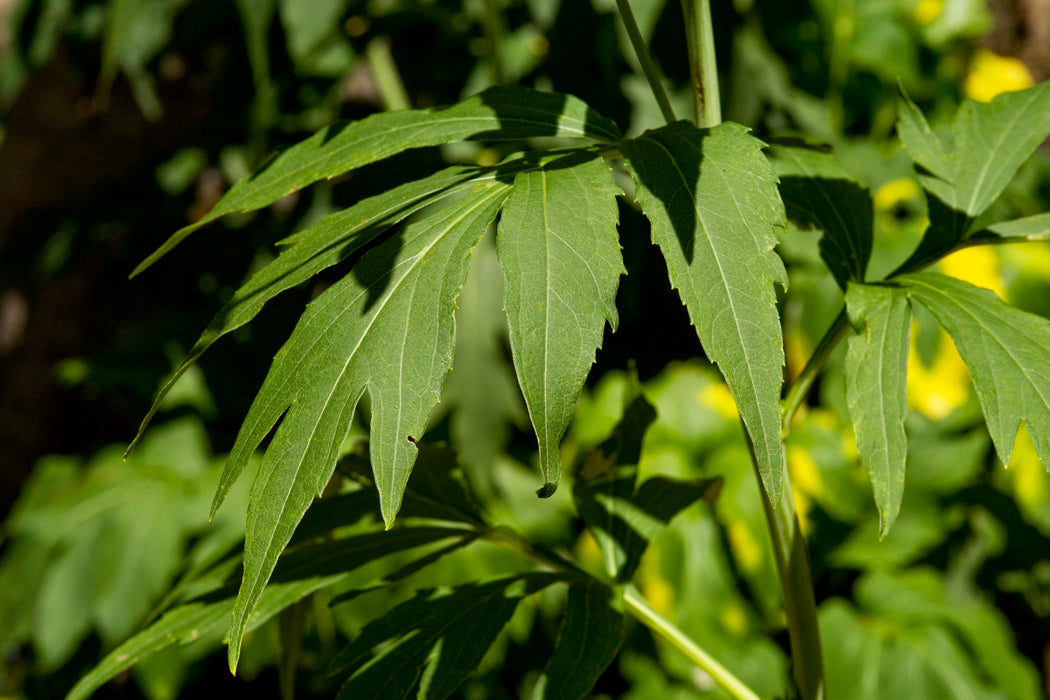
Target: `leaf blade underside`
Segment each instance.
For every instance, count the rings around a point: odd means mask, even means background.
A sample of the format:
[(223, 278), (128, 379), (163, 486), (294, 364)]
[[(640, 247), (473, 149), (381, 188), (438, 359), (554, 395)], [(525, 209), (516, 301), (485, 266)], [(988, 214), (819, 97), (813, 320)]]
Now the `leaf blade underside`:
[(448, 108), (437, 110), (405, 110), (380, 113), (355, 122), (339, 122), (328, 126), (280, 153), (251, 176), (237, 182), (203, 218), (177, 231), (132, 272), (132, 277), (146, 269), (199, 228), (229, 213), (255, 211), (312, 183), (331, 178), (406, 150), (466, 140), (504, 141), (543, 137), (583, 138), (606, 144), (619, 143), (620, 132), (614, 123), (597, 114), (578, 98), (554, 93), (544, 93), (517, 86), (491, 88)]
[(857, 447), (869, 476), (880, 515), (880, 538), (885, 536), (898, 515), (904, 491), (907, 445), (904, 422), (907, 412), (906, 389), (906, 370), (910, 335), (911, 311), (906, 291), (902, 288), (850, 284), (846, 294), (846, 304), (855, 332), (848, 340), (845, 369), (848, 411), (855, 430)]
[(500, 220), (497, 249), (505, 280), (504, 304), (507, 314), (514, 366), (538, 440), (540, 465), (544, 481), (543, 496), (552, 494), (560, 476), (559, 442), (571, 419), (576, 401), (601, 342), (606, 321), (615, 330), (617, 319), (615, 297), (620, 275), (624, 272), (617, 231), (618, 211), (615, 197), (619, 193), (604, 162), (594, 154), (574, 153), (550, 159), (539, 169), (518, 174)]
[(372, 401), (370, 452), (384, 519), (389, 526), (397, 511), (417, 451), (412, 441), (423, 432), (452, 359), (454, 300), (466, 276), (470, 251), (494, 217), (510, 187), (503, 183), (489, 183), (420, 221), (412, 223), (365, 255), (352, 272), (313, 301), (280, 351), (244, 422), (222, 476), (215, 500), (216, 508), (255, 450), (276, 423), (281, 420), (252, 488), (246, 524), (245, 573), (230, 629), (230, 663), (235, 668), (244, 624), (303, 513), (328, 480), (359, 399), (367, 389)]
[(776, 188), (776, 176), (762, 152), (763, 143), (750, 136), (743, 126), (726, 122), (710, 130), (700, 130), (682, 121), (645, 134), (624, 144), (637, 186), (637, 198), (652, 226), (652, 235), (667, 263), (670, 279), (685, 304), (708, 357), (718, 365), (736, 401), (745, 426), (753, 442), (763, 483), (774, 503), (779, 503), (784, 469), (784, 451), (780, 429), (780, 393), (785, 359), (774, 285), (786, 286), (787, 278), (783, 263), (773, 251), (776, 241), (774, 229), (785, 225), (784, 208)]
[(1050, 364), (1045, 351), (1050, 345), (1050, 320), (1019, 310), (1004, 302), (992, 292), (956, 279), (933, 273), (921, 273), (896, 278), (906, 285), (911, 298), (926, 307), (950, 335), (969, 370), (996, 450), (1004, 465), (1008, 465), (1020, 423), (1024, 421), (1043, 465), (1050, 465)]

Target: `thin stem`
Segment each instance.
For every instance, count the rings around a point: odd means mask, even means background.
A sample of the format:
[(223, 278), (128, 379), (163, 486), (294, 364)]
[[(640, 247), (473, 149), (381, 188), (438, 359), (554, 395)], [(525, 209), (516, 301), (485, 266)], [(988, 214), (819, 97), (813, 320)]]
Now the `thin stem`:
[(823, 368), (832, 353), (846, 333), (849, 326), (845, 306), (843, 308), (823, 336), (801, 372), (791, 386), (782, 402), (782, 429), (786, 433), (795, 414), (807, 396), (816, 378)]
[(717, 63), (709, 0), (682, 0), (686, 32), (694, 99), (694, 122), (701, 127), (715, 127), (722, 121)]
[(411, 109), (411, 102), (390, 51), (390, 39), (384, 35), (372, 40), (366, 48), (366, 58), (373, 77), (378, 88), (383, 105), (386, 110), (404, 110)]
[(677, 121), (659, 74), (653, 62), (639, 29), (628, 0), (616, 0), (619, 13), (643, 72), (657, 101), (665, 121), (669, 123)]
[[(758, 700), (758, 696), (745, 684), (700, 647), (671, 622), (654, 611), (632, 585), (628, 584), (624, 589), (623, 598), (626, 611), (645, 626), (669, 642), (699, 668), (705, 672), (734, 698), (738, 700)], [(510, 528), (499, 527), (488, 530), (481, 538), (503, 547), (548, 568), (565, 571), (590, 578), (588, 574), (567, 560), (552, 552), (546, 552), (536, 547), (528, 540)]]
[(704, 671), (735, 699), (742, 700), (758, 700), (759, 696), (722, 665), (682, 633), (677, 627), (657, 613), (632, 586), (628, 585), (625, 590), (623, 598), (627, 611), (651, 630), (669, 642), (699, 668)]
[(781, 586), (788, 629), (794, 681), (802, 700), (824, 700), (826, 695), (821, 644), (812, 580), (806, 544), (796, 512), (789, 476), (784, 470), (782, 495), (779, 507), (774, 508), (762, 481), (753, 445), (748, 437), (752, 461), (761, 494), (766, 519), (772, 542), (775, 561)]

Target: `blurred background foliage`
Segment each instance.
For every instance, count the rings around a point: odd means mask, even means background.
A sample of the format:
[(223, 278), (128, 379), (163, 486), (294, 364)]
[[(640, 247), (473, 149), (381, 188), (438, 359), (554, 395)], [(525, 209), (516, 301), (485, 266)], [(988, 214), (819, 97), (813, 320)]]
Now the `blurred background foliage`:
[[(381, 109), (446, 105), (497, 82), (575, 93), (633, 135), (662, 121), (607, 0), (0, 0), (0, 518), (0, 697), (58, 697), (104, 654), (155, 614), (174, 580), (238, 547), (244, 504), (229, 503), (210, 525), (205, 514), (223, 455), (294, 315), (287, 311), (315, 296), (330, 277), (273, 302), (254, 325), (218, 345), (181, 382), (142, 446), (125, 462), (121, 454), (162, 379), (244, 277), (272, 256), (274, 241), (413, 172), (430, 172), (449, 160), (492, 163), (498, 154), (477, 145), (412, 152), (285, 198), (263, 212), (226, 219), (134, 281), (126, 273), (174, 230), (204, 214), (229, 186), (279, 148), (336, 119), (361, 117)], [(788, 440), (789, 465), (811, 550), (831, 697), (1036, 698), (1050, 691), (1050, 480), (1023, 430), (1008, 470), (994, 456), (966, 371), (950, 340), (916, 309), (908, 382), (910, 450), (904, 507), (890, 535), (878, 540), (878, 516), (846, 416), (840, 351)], [(926, 208), (912, 168), (893, 138), (899, 85), (935, 120), (948, 118), (964, 96), (982, 100), (1050, 78), (1050, 4), (1044, 0), (736, 0), (712, 2), (726, 118), (746, 124), (764, 139), (800, 139), (833, 146), (841, 165), (872, 193), (877, 219), (871, 275), (884, 274), (908, 255), (924, 228)], [(636, 580), (646, 598), (766, 698), (785, 694), (788, 663), (779, 591), (755, 481), (730, 396), (702, 354), (636, 211), (621, 204), (621, 240), (629, 272), (620, 288), (621, 330), (607, 337), (563, 448), (565, 463), (578, 463), (619, 421), (634, 372), (659, 416), (644, 440), (641, 475), (724, 476), (718, 502), (688, 509), (646, 554)], [(498, 269), (490, 240), (478, 252), (459, 306), (456, 364), (427, 440), (453, 444), (472, 489), (494, 519), (600, 570), (600, 551), (573, 511), (568, 487), (549, 502), (534, 499), (533, 451), (506, 351)], [(99, 697), (211, 697), (249, 683), (256, 697), (279, 697), (278, 668), (291, 623), (282, 617), (249, 638), (239, 679), (230, 679), (211, 639), (162, 653), (100, 691)], [(324, 697), (334, 692), (322, 669), (336, 639), (352, 637), (374, 613), (408, 597), (416, 585), (475, 580), (519, 567), (504, 552), (479, 545), (447, 557), (424, 573), (349, 604), (329, 608), (322, 594), (300, 604), (297, 694)], [(792, 290), (782, 305), (790, 373), (797, 373), (841, 304), (840, 293), (818, 254), (816, 233), (791, 228), (780, 243)], [(461, 698), (517, 697), (529, 690), (553, 643), (559, 610), (555, 592), (521, 608)], [(637, 626), (594, 692), (613, 698), (718, 698), (722, 692), (643, 628)], [(989, 288), (1025, 310), (1050, 316), (1050, 252), (1038, 245), (965, 249), (941, 262), (941, 271)], [(677, 2), (634, 0), (632, 4), (681, 115), (689, 113), (688, 69)], [(989, 218), (1014, 218), (1050, 209), (1050, 159), (1045, 150), (1027, 164)]]

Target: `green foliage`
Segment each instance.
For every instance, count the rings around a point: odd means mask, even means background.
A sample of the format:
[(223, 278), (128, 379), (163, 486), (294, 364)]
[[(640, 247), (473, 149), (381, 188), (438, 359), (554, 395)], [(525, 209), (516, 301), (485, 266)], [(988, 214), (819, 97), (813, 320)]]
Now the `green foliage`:
[(719, 366), (738, 404), (746, 428), (752, 436), (762, 480), (774, 503), (780, 499), (784, 460), (778, 408), (784, 358), (774, 284), (786, 285), (786, 273), (780, 259), (773, 252), (776, 229), (783, 226), (783, 208), (775, 188), (776, 177), (761, 151), (762, 144), (739, 125), (725, 124), (706, 132), (678, 122), (628, 142), (625, 151), (638, 185), (638, 200), (652, 224), (652, 234), (667, 263), (671, 283), (679, 291), (709, 358)]
[[(1010, 185), (1050, 130), (1050, 82), (961, 107), (946, 120), (917, 106), (956, 101), (926, 84), (920, 53), (974, 34), (986, 20), (979, 7), (921, 20), (910, 3), (816, 3), (810, 33), (782, 59), (783, 37), (749, 18), (738, 21), (728, 113), (751, 124), (652, 123), (666, 86), (676, 109), (716, 97), (693, 90), (714, 65), (674, 66), (660, 43), (673, 2), (635, 2), (643, 39), (653, 42), (663, 79), (642, 55), (650, 90), (606, 61), (610, 46), (644, 49), (610, 24), (612, 2), (451, 3), (310, 3), (274, 0), (231, 4), (255, 84), (245, 162), (281, 130), (314, 129), (335, 112), (315, 104), (291, 119), (286, 70), (313, 83), (297, 95), (331, 96), (362, 54), (379, 91), (410, 94), (376, 55), (400, 24), (422, 17), (456, 35), (476, 60), (440, 96), (450, 107), (389, 111), (322, 127), (237, 181), (209, 211), (181, 228), (134, 270), (137, 276), (207, 224), (298, 221), (298, 231), (257, 256), (248, 280), (220, 290), (225, 303), (160, 390), (123, 464), (112, 447), (87, 460), (47, 458), (7, 524), (0, 573), (0, 647), (30, 646), (43, 674), (74, 664), (86, 639), (98, 639), (106, 656), (68, 694), (83, 699), (132, 668), (151, 697), (173, 696), (191, 662), (226, 645), (229, 669), (248, 675), (273, 662), (290, 697), (297, 672), (339, 697), (586, 697), (608, 674), (631, 683), (625, 697), (911, 696), (1038, 697), (1038, 673), (1017, 647), (996, 597), (1020, 590), (1038, 615), (1050, 486), (1044, 487), (1050, 448), (1049, 322), (961, 279), (923, 270), (962, 250), (1047, 240), (1050, 221), (1035, 193), (1011, 199)], [(192, 418), (145, 429), (175, 385), (223, 337), (262, 347), (268, 306), (294, 325), (243, 419), (220, 475)], [(171, 41), (183, 3), (114, 1), (104, 7), (99, 97), (123, 74), (147, 117), (161, 115), (150, 67)], [(618, 327), (635, 328), (665, 286), (677, 293), (708, 362), (669, 364), (658, 339), (630, 338), (627, 352), (658, 358), (641, 376), (613, 371)], [(935, 372), (952, 342), (975, 387), (934, 421), (909, 408), (917, 378)], [(565, 89), (549, 38), (573, 20), (595, 31), (593, 73), (610, 72), (592, 93), (586, 79)], [(82, 11), (47, 1), (37, 22), (43, 41)], [(208, 529), (202, 479), (218, 480)], [(778, 9), (756, 2), (756, 16), (776, 22)], [(853, 109), (870, 111), (856, 140)], [(699, 29), (689, 26), (686, 42), (695, 58)], [(991, 477), (995, 454), (1012, 469)], [(1014, 442), (1023, 422), (1034, 446)], [(888, 198), (890, 184), (912, 195)]]

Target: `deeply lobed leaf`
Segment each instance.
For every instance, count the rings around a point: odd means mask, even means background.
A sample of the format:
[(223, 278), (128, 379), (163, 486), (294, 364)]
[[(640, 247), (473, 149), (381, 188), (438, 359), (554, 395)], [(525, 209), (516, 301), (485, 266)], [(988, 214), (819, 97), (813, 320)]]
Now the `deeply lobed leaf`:
[(718, 365), (729, 386), (754, 446), (762, 481), (773, 503), (779, 503), (785, 462), (780, 430), (780, 393), (784, 360), (783, 343), (776, 303), (775, 284), (786, 286), (787, 278), (783, 263), (773, 250), (776, 243), (775, 228), (785, 226), (784, 208), (777, 191), (775, 174), (762, 152), (763, 145), (738, 124), (725, 123), (707, 131), (680, 121), (626, 142), (624, 149), (637, 184), (637, 198), (652, 227), (652, 235), (666, 261), (672, 285), (677, 288), (709, 358)]
[(880, 515), (880, 536), (885, 536), (899, 513), (904, 488), (907, 447), (904, 423), (907, 411), (906, 392), (906, 368), (908, 355), (911, 312), (906, 290), (900, 288), (850, 284), (846, 294), (847, 309), (855, 332), (849, 339), (845, 366), (847, 406), (854, 428), (858, 450), (869, 476)]
[(535, 696), (555, 700), (578, 700), (591, 692), (600, 675), (614, 660), (626, 636), (624, 613), (618, 608), (614, 590), (598, 581), (589, 580), (571, 583), (558, 639), (543, 676), (537, 685)]
[(317, 181), (334, 177), (409, 149), (466, 140), (509, 141), (543, 137), (579, 138), (607, 144), (619, 143), (620, 133), (615, 124), (596, 113), (578, 98), (555, 93), (544, 93), (517, 86), (490, 88), (449, 108), (438, 110), (409, 110), (380, 113), (356, 122), (340, 122), (325, 127), (312, 136), (280, 153), (253, 175), (236, 183), (206, 216), (178, 231), (134, 270), (133, 276), (150, 266), (200, 227), (229, 213), (253, 211), (269, 205), (285, 196)]
[(996, 451), (1004, 464), (1008, 466), (1021, 420), (1025, 423), (1043, 465), (1050, 465), (1050, 363), (1047, 359), (1047, 349), (1050, 345), (1050, 321), (1007, 305), (993, 293), (960, 280), (932, 273), (921, 273), (897, 278), (906, 287), (910, 297), (927, 308), (952, 338), (970, 372)]
[(495, 168), (479, 168), (471, 166), (453, 166), (432, 175), (389, 190), (334, 214), (282, 241), (285, 247), (272, 262), (257, 272), (240, 288), (210, 323), (171, 377), (165, 382), (140, 426), (138, 433), (128, 450), (133, 448), (171, 387), (218, 339), (250, 322), (269, 301), (281, 293), (310, 279), (321, 271), (346, 259), (395, 225), (422, 209), (448, 197), (472, 188), (477, 183), (512, 178), (516, 171), (529, 165), (519, 159)]
[(366, 254), (350, 274), (335, 284), (310, 304), (287, 343), (282, 347), (243, 424), (224, 471), (216, 498), (216, 507), (249, 458), (277, 422), (281, 421), (253, 485), (246, 523), (245, 573), (230, 630), (230, 662), (235, 667), (244, 626), (280, 554), (309, 504), (327, 482), (359, 399), (366, 389), (372, 401), (370, 453), (384, 519), (389, 524), (396, 514), (416, 454), (415, 439), (422, 434), (452, 359), (454, 300), (465, 278), (470, 251), (495, 216), (510, 187), (504, 183), (490, 182), (401, 231)]
[(330, 666), (330, 673), (351, 671), (351, 675), (341, 688), (338, 698), (394, 700), (407, 697), (418, 683), (418, 698), (440, 700), (450, 695), (477, 666), (522, 599), (562, 580), (558, 574), (532, 574), (517, 578), (506, 578), (484, 583), (463, 585), (449, 591), (424, 590), (367, 625), (358, 637), (340, 652)]
[(571, 419), (576, 400), (601, 341), (606, 321), (615, 330), (617, 319), (615, 297), (620, 275), (624, 272), (617, 231), (618, 211), (615, 198), (619, 191), (612, 181), (608, 167), (595, 153), (578, 152), (546, 158), (538, 169), (519, 173), (500, 220), (497, 249), (505, 280), (504, 304), (507, 314), (515, 369), (539, 443), (539, 460), (544, 482), (541, 495), (552, 494), (560, 477), (559, 443)]

